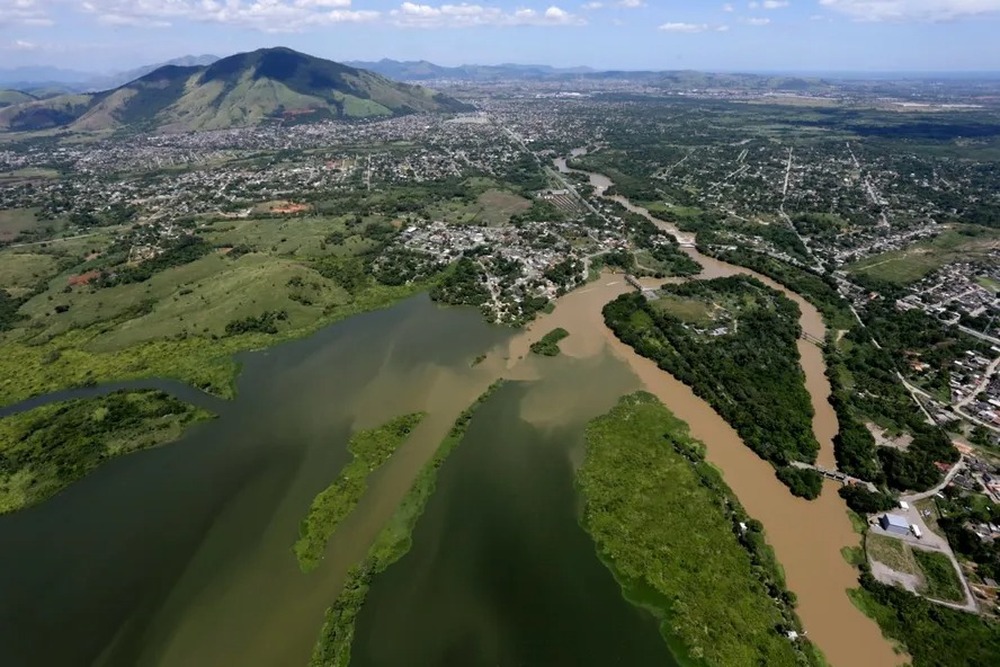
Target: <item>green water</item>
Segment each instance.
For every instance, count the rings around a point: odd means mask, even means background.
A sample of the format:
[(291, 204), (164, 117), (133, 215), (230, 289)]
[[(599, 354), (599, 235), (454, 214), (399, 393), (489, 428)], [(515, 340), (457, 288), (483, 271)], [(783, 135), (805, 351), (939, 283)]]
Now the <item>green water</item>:
[(449, 666), (674, 665), (651, 616), (627, 603), (609, 571), (597, 560), (593, 543), (577, 523), (578, 506), (573, 484), (573, 461), (582, 456), (584, 423), (610, 408), (621, 395), (635, 388), (635, 379), (607, 357), (591, 360), (556, 360), (539, 362), (544, 378), (537, 382), (508, 384), (478, 410), (463, 443), (440, 470), (438, 487), (414, 533), (412, 551), (376, 579), (357, 623), (351, 667), (384, 667), (394, 665)]
[[(471, 367), (470, 361), (492, 349), (497, 360), (512, 332), (484, 324), (476, 310), (437, 308), (423, 295), (383, 311), (352, 318), (306, 339), (245, 356), (238, 396), (215, 421), (195, 428), (177, 443), (116, 459), (40, 506), (0, 518), (0, 665), (16, 667), (221, 667), (292, 667), (307, 664), (327, 607), (339, 592), (347, 569), (357, 562), (457, 415), (496, 377), (496, 362)], [(544, 366), (543, 381), (513, 385), (485, 407), (453, 461), (446, 463), (439, 492), (418, 527), (414, 552), (378, 580), (360, 630), (360, 646), (395, 643), (399, 650), (386, 654), (358, 651), (359, 665), (669, 664), (650, 618), (626, 604), (577, 523), (570, 457), (580, 455), (581, 425), (634, 387), (632, 377), (607, 360), (576, 361), (559, 358)], [(308, 576), (301, 573), (291, 548), (310, 503), (348, 461), (346, 445), (351, 433), (421, 409), (430, 414), (387, 466), (372, 477), (370, 492), (336, 532), (322, 566)]]

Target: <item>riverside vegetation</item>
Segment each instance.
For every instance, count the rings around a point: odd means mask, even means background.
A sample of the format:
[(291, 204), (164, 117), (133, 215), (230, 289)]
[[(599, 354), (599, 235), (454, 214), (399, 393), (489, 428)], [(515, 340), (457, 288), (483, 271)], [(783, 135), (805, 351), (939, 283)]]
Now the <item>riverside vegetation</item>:
[(190, 424), (211, 418), (209, 413), (158, 391), (115, 392), (98, 398), (75, 400), (44, 406), (0, 420), (0, 513), (12, 512), (45, 500), (111, 458), (176, 440)]
[(435, 489), (438, 470), (455, 448), (460, 444), (477, 409), (504, 384), (501, 380), (494, 383), (459, 416), (431, 459), (421, 470), (407, 494), (391, 518), (378, 535), (363, 562), (349, 571), (342, 591), (327, 611), (325, 621), (310, 661), (310, 667), (346, 667), (350, 664), (351, 649), (357, 616), (365, 602), (372, 579), (408, 553), (412, 543), (411, 534)]
[[(662, 635), (680, 659), (720, 667), (755, 664), (778, 665), (824, 665), (820, 654), (807, 640), (790, 640), (785, 633), (802, 631), (794, 609), (794, 595), (785, 589), (782, 572), (758, 522), (749, 518), (717, 470), (704, 460), (704, 445), (690, 437), (687, 427), (652, 395), (640, 392), (622, 398), (615, 408), (587, 425), (587, 456), (577, 478), (585, 503), (582, 524), (593, 537), (603, 561), (613, 571), (628, 600), (651, 611), (659, 621)], [(697, 517), (697, 530), (691, 530), (691, 517)]]
[(312, 571), (320, 564), (327, 544), (339, 524), (356, 506), (367, 488), (368, 476), (386, 462), (426, 415), (420, 412), (401, 416), (373, 429), (362, 431), (354, 435), (347, 445), (353, 458), (327, 488), (317, 495), (300, 527), (300, 536), (293, 547), (303, 573)]
[(546, 334), (541, 339), (530, 346), (531, 352), (539, 355), (552, 357), (560, 354), (559, 342), (569, 336), (569, 332), (564, 329), (559, 327)]
[(621, 340), (688, 385), (732, 425), (751, 449), (775, 466), (779, 479), (800, 497), (815, 498), (822, 489), (821, 479), (815, 471), (797, 469), (789, 465), (793, 461), (814, 462), (820, 447), (812, 430), (813, 409), (805, 386), (796, 343), (799, 333), (797, 305), (753, 278), (738, 276), (663, 287), (664, 298), (653, 303), (636, 294), (624, 294), (604, 307), (605, 322)]

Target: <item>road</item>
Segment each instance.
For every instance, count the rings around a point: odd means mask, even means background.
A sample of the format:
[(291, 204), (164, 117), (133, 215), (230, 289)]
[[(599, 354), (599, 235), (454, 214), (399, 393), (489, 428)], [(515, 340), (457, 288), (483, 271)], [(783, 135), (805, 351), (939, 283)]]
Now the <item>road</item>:
[(954, 478), (964, 465), (965, 461), (964, 455), (961, 455), (958, 461), (949, 471), (945, 476), (942, 482), (933, 488), (926, 491), (899, 497), (901, 500), (912, 504), (918, 501), (932, 497), (943, 490)]
[(983, 378), (973, 391), (970, 392), (968, 396), (957, 403), (955, 407), (959, 408), (963, 408), (973, 401), (978, 395), (986, 389), (995, 373), (1000, 365), (1000, 356), (988, 366)]
[(986, 334), (964, 326), (959, 325), (958, 328), (963, 332), (991, 343), (991, 344), (1000, 346), (1000, 339), (990, 336)]

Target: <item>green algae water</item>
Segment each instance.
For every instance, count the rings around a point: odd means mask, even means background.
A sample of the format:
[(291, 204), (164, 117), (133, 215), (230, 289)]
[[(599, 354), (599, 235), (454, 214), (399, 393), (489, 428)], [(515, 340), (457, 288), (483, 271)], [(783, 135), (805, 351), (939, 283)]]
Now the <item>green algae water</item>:
[(622, 365), (603, 354), (594, 358), (541, 360), (535, 365), (542, 379), (526, 383), (508, 383), (477, 410), (464, 440), (439, 471), (437, 488), (413, 534), (413, 547), (402, 559), (375, 578), (357, 623), (352, 652), (352, 667), (382, 667), (400, 665), (484, 667), (526, 665), (633, 666), (674, 664), (652, 616), (627, 602), (609, 570), (599, 561), (592, 541), (578, 524), (579, 506), (574, 486), (574, 463), (583, 456), (583, 434), (586, 423), (615, 404), (620, 396), (637, 387), (637, 381)]

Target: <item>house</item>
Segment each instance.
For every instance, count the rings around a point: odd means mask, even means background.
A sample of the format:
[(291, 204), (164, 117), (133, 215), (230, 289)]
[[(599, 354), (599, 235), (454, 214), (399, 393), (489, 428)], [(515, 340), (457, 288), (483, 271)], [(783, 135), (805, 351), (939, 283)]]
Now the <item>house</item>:
[(908, 535), (910, 532), (910, 526), (908, 520), (903, 516), (892, 514), (884, 514), (879, 519), (879, 524), (886, 532), (898, 535)]

